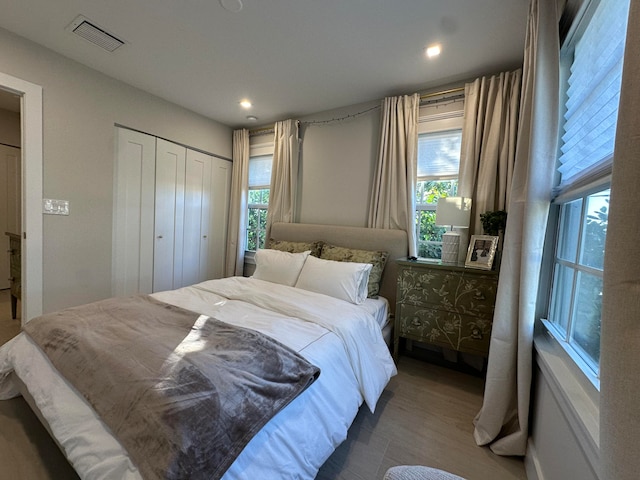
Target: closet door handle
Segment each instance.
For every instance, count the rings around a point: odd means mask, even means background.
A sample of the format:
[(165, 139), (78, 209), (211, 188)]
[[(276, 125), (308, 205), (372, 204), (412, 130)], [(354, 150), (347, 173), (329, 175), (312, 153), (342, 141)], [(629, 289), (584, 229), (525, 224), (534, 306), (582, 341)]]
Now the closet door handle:
[(158, 239), (162, 239), (163, 237), (163, 235), (158, 235), (157, 237)]

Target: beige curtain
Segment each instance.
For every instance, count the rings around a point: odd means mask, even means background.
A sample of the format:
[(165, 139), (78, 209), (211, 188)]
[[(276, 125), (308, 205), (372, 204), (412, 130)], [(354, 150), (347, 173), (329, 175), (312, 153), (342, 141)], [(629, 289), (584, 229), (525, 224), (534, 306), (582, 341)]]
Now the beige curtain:
[(420, 98), (417, 93), (410, 96), (388, 97), (384, 99), (381, 120), (380, 144), (377, 167), (372, 192), (368, 221), (368, 227), (373, 228), (398, 229), (406, 230), (408, 234), (408, 249), (411, 256), (416, 256), (415, 219), (415, 197), (417, 166), (418, 123)]
[(298, 170), (299, 147), (298, 128), (298, 122), (293, 120), (287, 120), (275, 123), (274, 132), (274, 149), (266, 230), (266, 240), (269, 241), (271, 225), (276, 222), (283, 222), (290, 223), (294, 221), (294, 212), (296, 201)]
[(522, 69), (511, 72), (507, 72), (487, 78), (483, 77), (465, 85), (464, 123), (461, 149), (458, 191), (459, 196), (472, 198), (472, 213), (469, 230), (469, 234), (481, 234), (480, 214), (487, 211), (504, 210), (508, 208), (515, 156)]
[(629, 480), (638, 478), (640, 470), (640, 456), (637, 451), (640, 438), (640, 377), (637, 372), (640, 347), (640, 259), (636, 254), (640, 232), (640, 215), (638, 211), (638, 190), (640, 183), (640, 66), (640, 2), (630, 1), (630, 8), (614, 156), (605, 258), (602, 316), (600, 372), (601, 383), (600, 400), (600, 442), (603, 480)]
[(531, 0), (526, 36), (523, 70), (523, 81), (514, 169), (509, 205), (509, 218), (507, 223), (484, 393), (483, 405), (475, 420), (475, 441), (481, 445), (489, 445), (494, 453), (505, 455), (524, 455), (527, 443), (532, 369), (532, 344), (536, 302), (545, 233), (556, 161), (558, 114), (559, 57), (558, 18), (555, 0)]
[(241, 276), (243, 273), (245, 245), (246, 239), (245, 231), (248, 195), (248, 171), (250, 147), (249, 142), (249, 132), (245, 129), (233, 131), (233, 150), (232, 155), (233, 165), (228, 227), (227, 250), (225, 266), (225, 276)]

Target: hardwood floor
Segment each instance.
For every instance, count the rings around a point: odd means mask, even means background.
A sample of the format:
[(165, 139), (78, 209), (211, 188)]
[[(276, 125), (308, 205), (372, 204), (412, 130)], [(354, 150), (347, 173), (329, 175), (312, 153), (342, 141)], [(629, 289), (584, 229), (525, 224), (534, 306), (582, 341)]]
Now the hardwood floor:
[[(393, 378), (382, 396), (373, 415), (365, 406), (360, 410), (346, 440), (327, 461), (316, 478), (320, 480), (380, 480), (388, 468), (395, 465), (418, 464), (446, 470), (471, 480), (515, 480), (526, 479), (522, 459), (499, 457), (485, 447), (477, 447), (473, 439), (473, 419), (481, 407), (483, 388), (483, 379), (406, 356), (400, 356), (399, 374)], [(6, 401), (0, 401), (0, 479), (63, 480), (79, 478), (21, 397)], [(19, 320), (11, 320), (8, 290), (0, 292), (0, 345), (17, 333), (20, 328)]]
[(496, 456), (486, 447), (478, 447), (473, 438), (473, 419), (481, 407), (483, 392), (483, 379), (406, 356), (401, 356), (398, 364), (399, 374), (393, 378), (383, 393), (374, 415), (364, 406), (349, 431), (347, 440), (338, 448), (321, 469), (317, 478), (321, 480), (381, 480), (388, 468), (395, 465), (424, 465), (445, 470), (471, 480), (514, 480), (527, 478), (522, 459)]

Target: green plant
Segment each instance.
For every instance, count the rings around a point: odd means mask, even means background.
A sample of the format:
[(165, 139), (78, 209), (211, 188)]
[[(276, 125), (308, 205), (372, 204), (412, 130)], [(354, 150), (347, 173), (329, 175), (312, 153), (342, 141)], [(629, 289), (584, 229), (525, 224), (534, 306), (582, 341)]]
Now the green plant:
[(500, 231), (504, 231), (506, 225), (507, 217), (507, 212), (503, 210), (497, 211), (488, 211), (480, 215), (480, 219), (482, 224), (484, 233), (488, 235), (494, 236), (498, 236)]

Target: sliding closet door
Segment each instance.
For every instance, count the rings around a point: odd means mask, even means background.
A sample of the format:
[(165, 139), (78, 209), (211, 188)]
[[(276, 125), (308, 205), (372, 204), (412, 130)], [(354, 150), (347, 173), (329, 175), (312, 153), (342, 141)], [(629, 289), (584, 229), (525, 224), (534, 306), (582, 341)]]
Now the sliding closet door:
[(168, 290), (223, 276), (232, 163), (146, 134), (117, 127), (116, 131), (117, 143), (115, 183), (113, 257), (113, 295), (120, 296)]
[(226, 244), (231, 182), (232, 162), (222, 159), (213, 157), (212, 162), (210, 223), (209, 236), (209, 269), (207, 278), (220, 278), (224, 277), (224, 266), (226, 255)]
[(156, 150), (155, 214), (153, 288), (154, 292), (173, 289), (182, 286), (182, 275), (185, 175), (186, 148), (177, 144), (158, 138)]
[(202, 153), (187, 149), (186, 166), (184, 215), (183, 272), (182, 281), (184, 285), (188, 285), (206, 280), (208, 275), (208, 260), (210, 215), (211, 179), (212, 157)]
[(142, 133), (116, 127), (116, 158), (114, 214), (113, 261), (112, 288), (115, 296), (124, 296), (139, 293), (152, 293), (153, 261), (155, 160), (156, 138)]

